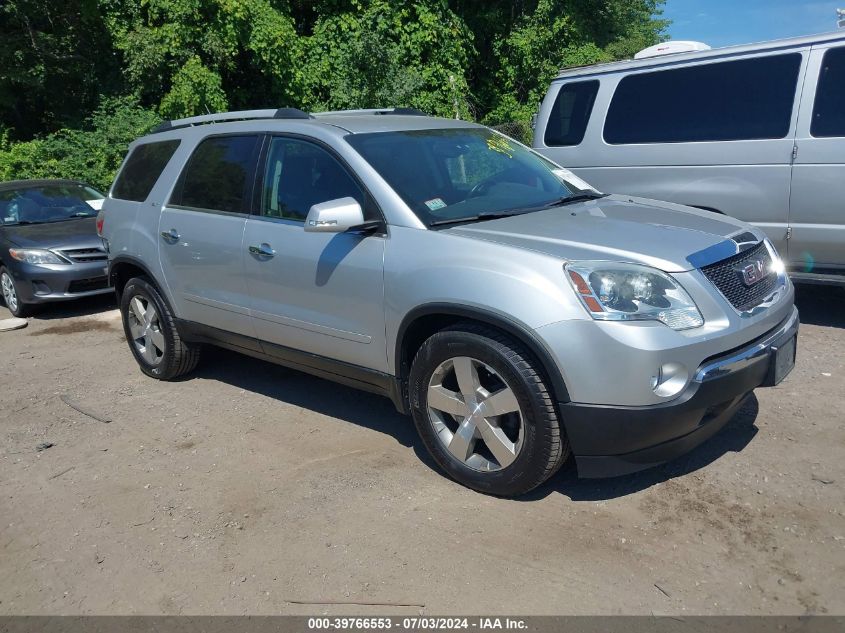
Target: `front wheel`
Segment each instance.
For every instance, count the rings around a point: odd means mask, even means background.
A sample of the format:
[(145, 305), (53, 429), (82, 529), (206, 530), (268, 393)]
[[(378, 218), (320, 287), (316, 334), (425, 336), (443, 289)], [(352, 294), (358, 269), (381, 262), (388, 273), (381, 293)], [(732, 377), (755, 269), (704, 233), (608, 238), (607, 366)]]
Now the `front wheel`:
[(544, 482), (558, 470), (569, 454), (569, 446), (561, 427), (551, 395), (536, 361), (519, 343), (495, 330), (473, 324), (463, 324), (439, 332), (428, 339), (419, 350), (412, 364), (409, 391), (412, 413), (417, 428), (430, 453), (443, 470), (459, 483), (479, 491), (500, 496), (516, 496), (527, 492)]
[(5, 267), (0, 267), (0, 286), (5, 304), (10, 313), (15, 317), (21, 318), (30, 315), (33, 311), (31, 306), (22, 302), (12, 276)]
[(126, 339), (132, 352), (142, 371), (149, 376), (162, 380), (171, 380), (192, 371), (198, 363), (200, 354), (200, 346), (188, 343), (182, 340), (175, 326), (174, 317), (169, 307), (155, 287), (144, 278), (133, 278), (126, 284), (121, 295), (120, 306)]

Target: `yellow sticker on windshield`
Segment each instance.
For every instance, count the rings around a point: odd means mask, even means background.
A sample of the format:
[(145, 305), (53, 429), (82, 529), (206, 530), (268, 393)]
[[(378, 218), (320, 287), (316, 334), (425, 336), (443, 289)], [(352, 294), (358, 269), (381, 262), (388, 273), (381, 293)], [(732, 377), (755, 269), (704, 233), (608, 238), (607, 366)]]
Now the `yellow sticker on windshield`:
[(509, 158), (513, 158), (513, 148), (509, 143), (506, 138), (499, 136), (491, 136), (486, 139), (486, 142), (489, 149), (505, 155)]

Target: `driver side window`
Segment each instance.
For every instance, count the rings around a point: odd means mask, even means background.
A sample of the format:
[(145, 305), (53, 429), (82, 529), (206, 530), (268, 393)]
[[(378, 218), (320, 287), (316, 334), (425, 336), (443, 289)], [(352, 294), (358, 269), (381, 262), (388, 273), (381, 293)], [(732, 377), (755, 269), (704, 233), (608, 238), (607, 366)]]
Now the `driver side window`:
[(374, 205), (368, 204), (368, 198), (343, 165), (331, 154), (316, 144), (296, 139), (277, 137), (271, 139), (265, 169), (262, 194), (261, 212), (264, 217), (281, 218), (303, 222), (312, 206), (327, 201), (350, 196), (358, 201), (365, 213), (365, 219), (376, 219), (377, 214), (367, 210)]

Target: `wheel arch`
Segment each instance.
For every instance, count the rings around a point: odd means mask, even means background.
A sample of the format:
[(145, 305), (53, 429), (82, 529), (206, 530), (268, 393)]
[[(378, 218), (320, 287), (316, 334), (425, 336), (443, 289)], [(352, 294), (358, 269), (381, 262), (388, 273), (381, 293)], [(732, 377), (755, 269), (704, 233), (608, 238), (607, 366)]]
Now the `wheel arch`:
[(114, 288), (119, 297), (128, 281), (133, 277), (142, 276), (146, 277), (161, 290), (160, 286), (156, 281), (154, 276), (146, 265), (141, 260), (130, 256), (122, 255), (116, 257), (110, 261), (108, 273), (109, 284)]
[(530, 328), (506, 315), (476, 307), (446, 303), (432, 303), (417, 307), (407, 313), (401, 322), (397, 331), (394, 360), (396, 376), (402, 386), (403, 398), (407, 398), (407, 385), (411, 362), (424, 341), (436, 332), (459, 322), (472, 321), (492, 327), (511, 337), (523, 345), (534, 357), (539, 364), (538, 368), (549, 382), (555, 402), (569, 402), (570, 398), (561, 372), (557, 369), (553, 356), (546, 346)]

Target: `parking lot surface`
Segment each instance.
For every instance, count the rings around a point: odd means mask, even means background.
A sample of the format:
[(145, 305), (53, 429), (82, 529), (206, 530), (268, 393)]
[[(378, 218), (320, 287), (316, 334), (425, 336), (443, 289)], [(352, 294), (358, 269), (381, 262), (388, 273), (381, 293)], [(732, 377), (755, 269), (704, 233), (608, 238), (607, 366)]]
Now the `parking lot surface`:
[(464, 489), (441, 475), (426, 454), (409, 418), (397, 414), (388, 400), (228, 352), (209, 349), (196, 373), (179, 382), (161, 383), (141, 375), (126, 345), (119, 317), (110, 298), (47, 308), (24, 329), (0, 334), (0, 613), (5, 614), (527, 614), (845, 614), (845, 292), (837, 288), (799, 288), (798, 303), (802, 319), (796, 368), (780, 387), (759, 390), (721, 433), (689, 455), (663, 467), (618, 479), (578, 481), (571, 463), (539, 490), (519, 500), (499, 500)]

